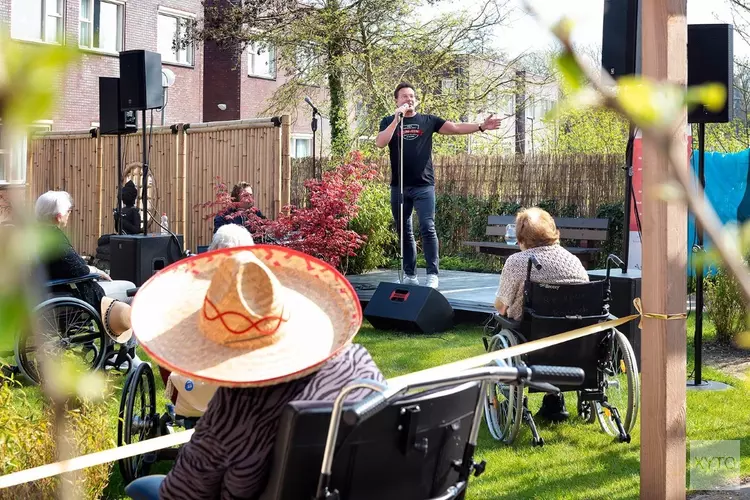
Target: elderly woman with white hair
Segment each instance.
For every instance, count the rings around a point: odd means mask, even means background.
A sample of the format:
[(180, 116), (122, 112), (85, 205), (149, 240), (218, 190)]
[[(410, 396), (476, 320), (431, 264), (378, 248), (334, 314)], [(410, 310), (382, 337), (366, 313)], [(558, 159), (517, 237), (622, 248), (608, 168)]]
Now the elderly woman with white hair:
[[(135, 288), (135, 284), (129, 281), (114, 281), (104, 272), (87, 264), (80, 255), (76, 252), (63, 230), (67, 225), (73, 206), (73, 201), (71, 195), (64, 191), (47, 191), (36, 200), (35, 213), (38, 221), (49, 228), (51, 248), (44, 261), (47, 279), (54, 280), (78, 278), (91, 274), (97, 275), (98, 281), (86, 281), (76, 284), (81, 299), (88, 303), (98, 311), (102, 309), (102, 299), (106, 296), (126, 302), (130, 301), (127, 297), (127, 290)], [(131, 350), (131, 355), (134, 359), (134, 364), (139, 363), (132, 345)]]

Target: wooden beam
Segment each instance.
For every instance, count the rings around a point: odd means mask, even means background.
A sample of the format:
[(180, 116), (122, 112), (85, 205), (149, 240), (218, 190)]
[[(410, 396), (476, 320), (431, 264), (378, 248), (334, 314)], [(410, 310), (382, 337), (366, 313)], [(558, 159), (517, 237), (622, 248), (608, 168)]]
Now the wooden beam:
[[(654, 319), (643, 319), (640, 498), (645, 499), (685, 499), (686, 477), (686, 321), (666, 321)], [(646, 190), (643, 205), (643, 312), (670, 314), (684, 312), (686, 307), (687, 213), (684, 205), (659, 201)], [(687, 0), (649, 0), (642, 3), (642, 46), (643, 76), (653, 80), (668, 80), (685, 86), (687, 79)], [(666, 180), (668, 168), (667, 158), (652, 137), (643, 134), (643, 185), (651, 188)], [(688, 168), (685, 112), (674, 128), (674, 144), (684, 161), (680, 168)]]

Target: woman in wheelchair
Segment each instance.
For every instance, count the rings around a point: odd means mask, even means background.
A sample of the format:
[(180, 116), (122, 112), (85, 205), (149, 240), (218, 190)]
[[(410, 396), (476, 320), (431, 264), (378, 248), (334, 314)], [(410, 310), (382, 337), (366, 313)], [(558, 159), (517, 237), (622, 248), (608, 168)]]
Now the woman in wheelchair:
[[(198, 421), (190, 442), (181, 447), (173, 470), (164, 477), (159, 488), (160, 499), (223, 498), (257, 498), (265, 489), (282, 409), (291, 401), (332, 401), (343, 387), (356, 379), (370, 379), (383, 382), (384, 378), (365, 348), (351, 343), (361, 324), (361, 311), (356, 295), (333, 267), (302, 254), (273, 245), (222, 249), (198, 255), (162, 272), (141, 288), (134, 301), (132, 314), (133, 330), (142, 346), (159, 365), (181, 375), (180, 380), (202, 381), (218, 387), (202, 417)], [(359, 400), (368, 395), (370, 390), (359, 389), (351, 393), (350, 400)], [(174, 385), (181, 383), (173, 376)]]
[[(67, 225), (73, 206), (73, 200), (69, 193), (62, 191), (48, 191), (37, 199), (35, 207), (35, 214), (38, 221), (46, 226), (51, 246), (50, 250), (45, 256), (43, 263), (49, 280), (63, 280), (95, 275), (97, 279), (88, 280), (77, 283), (78, 297), (89, 304), (97, 311), (106, 311), (109, 307), (109, 301), (105, 304), (103, 300), (105, 296), (126, 302), (131, 301), (127, 297), (127, 291), (136, 287), (134, 283), (127, 281), (114, 281), (104, 272), (87, 264), (75, 250), (63, 230)], [(135, 354), (135, 346), (131, 345), (131, 355), (134, 361), (134, 365), (140, 362)]]
[[(538, 265), (533, 267), (531, 273), (532, 281), (541, 283), (554, 284), (588, 282), (589, 278), (579, 259), (559, 245), (559, 232), (551, 215), (541, 208), (535, 207), (519, 212), (516, 217), (516, 231), (518, 243), (522, 251), (508, 257), (503, 267), (495, 300), (495, 306), (500, 314), (515, 320), (521, 320), (523, 313), (524, 289), (529, 259), (534, 259)], [(537, 414), (542, 418), (559, 422), (568, 418), (563, 395), (549, 394), (544, 397), (542, 408)]]

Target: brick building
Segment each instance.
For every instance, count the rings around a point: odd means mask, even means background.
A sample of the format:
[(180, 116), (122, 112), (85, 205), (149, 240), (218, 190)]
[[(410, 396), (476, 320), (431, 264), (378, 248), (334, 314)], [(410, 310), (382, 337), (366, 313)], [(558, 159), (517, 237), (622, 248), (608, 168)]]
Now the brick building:
[[(33, 128), (62, 131), (87, 130), (99, 124), (99, 76), (119, 77), (119, 51), (143, 49), (161, 53), (163, 66), (175, 72), (175, 83), (169, 90), (165, 116), (166, 124), (232, 120), (257, 117), (266, 106), (266, 101), (284, 81), (284, 75), (277, 75), (274, 50), (248, 50), (243, 55), (239, 66), (235, 55), (223, 53), (211, 44), (175, 50), (173, 43), (189, 19), (201, 18), (202, 0), (0, 0), (0, 24), (15, 42), (36, 44), (65, 44), (79, 47), (82, 53), (79, 62), (54, 84), (60, 91), (57, 109)], [(10, 151), (0, 151), (0, 184), (23, 182), (25, 174), (26, 140), (19, 139)], [(303, 102), (291, 113), (294, 124), (291, 148), (292, 156), (307, 156), (311, 149), (310, 108)], [(154, 125), (161, 124), (161, 114), (154, 111)], [(322, 127), (328, 131), (325, 119)]]

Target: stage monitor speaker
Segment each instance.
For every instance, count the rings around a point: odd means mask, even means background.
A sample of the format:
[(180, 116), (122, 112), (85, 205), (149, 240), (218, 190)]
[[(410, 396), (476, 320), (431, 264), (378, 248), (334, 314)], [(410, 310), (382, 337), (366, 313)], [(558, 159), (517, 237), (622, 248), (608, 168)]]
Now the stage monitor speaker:
[(639, 0), (604, 0), (604, 10), (602, 40), (602, 65), (606, 72), (614, 78), (636, 74), (640, 71), (639, 43), (640, 35), (640, 27)]
[(726, 123), (732, 121), (734, 117), (733, 94), (733, 71), (734, 67), (733, 52), (733, 26), (728, 24), (690, 24), (688, 28), (688, 87), (710, 83), (719, 83), (727, 89), (727, 98), (724, 106), (721, 110), (714, 112), (707, 110), (702, 104), (694, 108), (688, 113), (688, 123)]
[(135, 111), (161, 108), (164, 104), (164, 91), (162, 85), (162, 69), (161, 54), (143, 50), (120, 51), (120, 109), (124, 111)]
[[(638, 313), (632, 301), (637, 297), (641, 297), (641, 270), (631, 269), (624, 275), (620, 269), (611, 269), (610, 274), (610, 284), (611, 294), (610, 313), (619, 318), (624, 317)], [(617, 328), (627, 337), (633, 348), (640, 372), (641, 362), (641, 331), (638, 325), (640, 321), (636, 319)], [(593, 270), (588, 272), (590, 281), (603, 280), (606, 276), (606, 270)]]
[(444, 296), (434, 289), (428, 287), (385, 282), (381, 282), (378, 286), (364, 311), (364, 316), (376, 329), (385, 330), (395, 330), (407, 332), (432, 333), (444, 331), (451, 328), (453, 324), (453, 308)]
[(137, 132), (137, 128), (135, 112), (131, 111), (121, 111), (120, 107), (119, 78), (105, 77), (99, 77), (99, 111), (100, 115), (99, 126), (101, 135), (108, 135), (127, 134)]
[(184, 243), (182, 235), (177, 235), (178, 243), (172, 235), (153, 234), (141, 235), (113, 235), (110, 239), (111, 270), (110, 275), (113, 279), (126, 280), (133, 282), (136, 286), (140, 286), (157, 272), (182, 258), (182, 250)]

